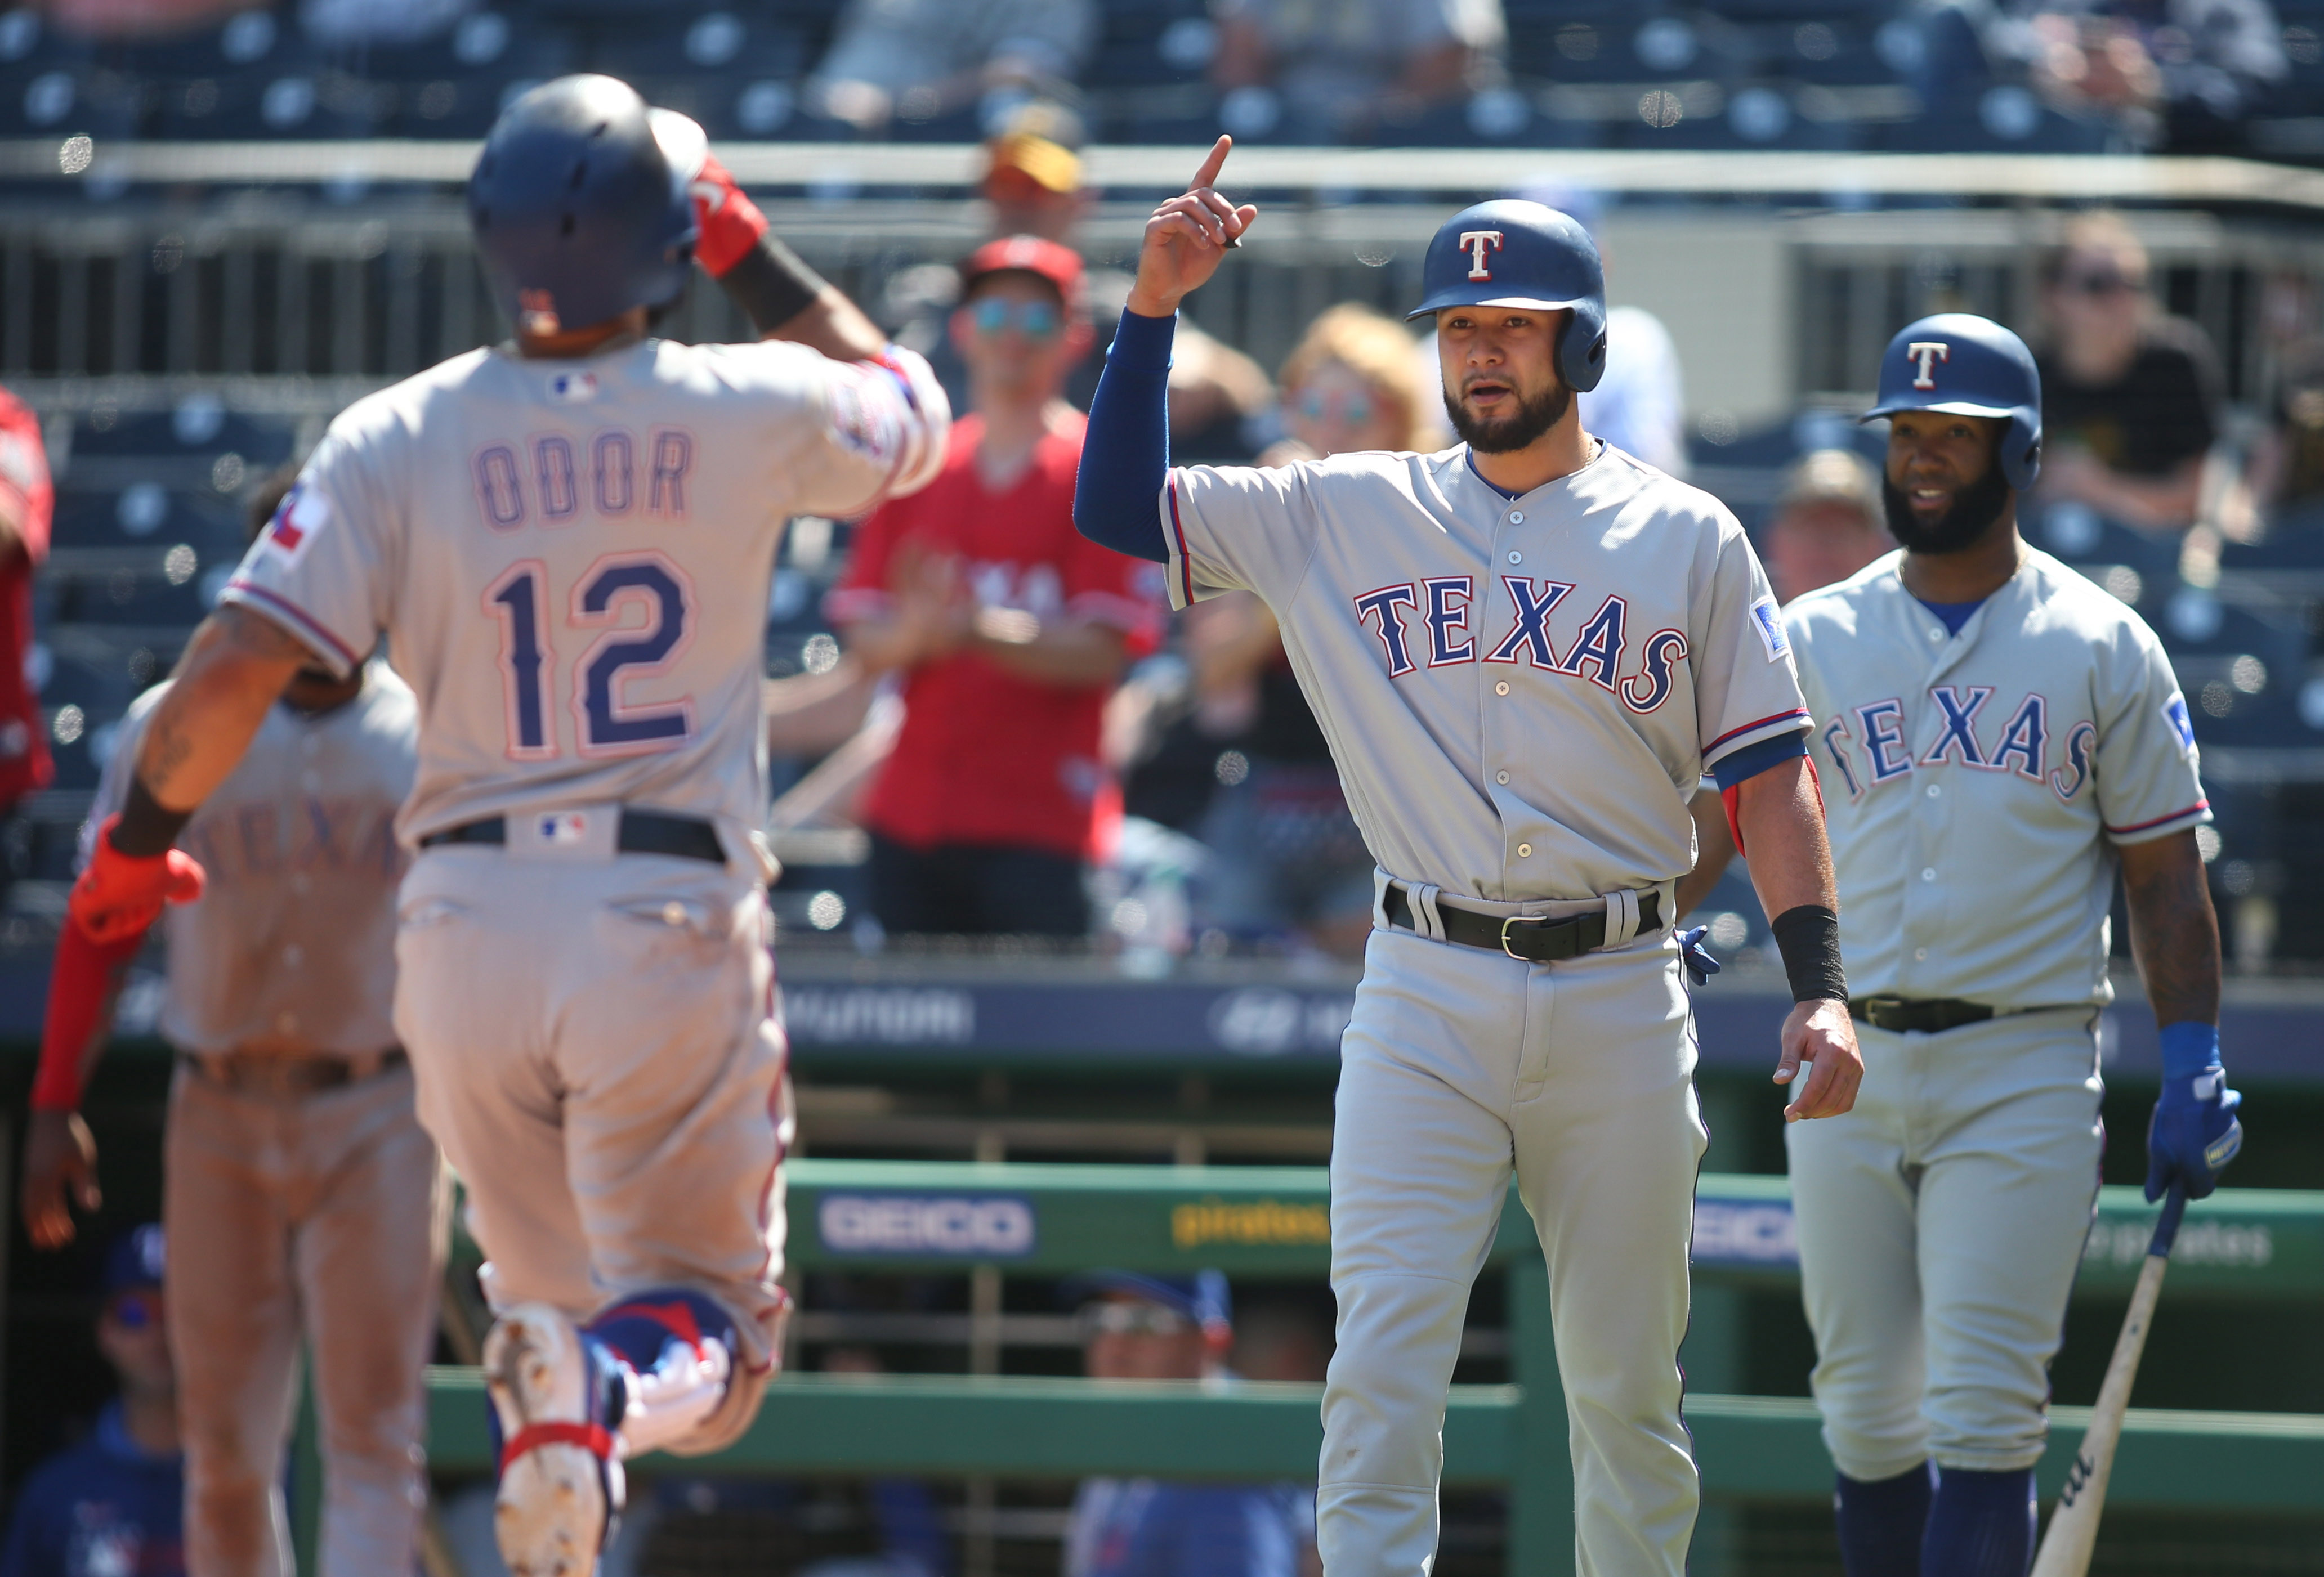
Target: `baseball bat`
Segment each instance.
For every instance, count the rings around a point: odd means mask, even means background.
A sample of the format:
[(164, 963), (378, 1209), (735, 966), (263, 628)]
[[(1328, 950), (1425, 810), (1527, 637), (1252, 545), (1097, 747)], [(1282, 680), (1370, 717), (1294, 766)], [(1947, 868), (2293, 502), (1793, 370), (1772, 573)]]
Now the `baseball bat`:
[(2173, 1183), (2160, 1215), (2125, 1320), (2088, 1427), (2043, 1540), (2030, 1577), (2085, 1577), (2090, 1563), (2119, 1434), (2172, 1248), (2187, 1202), (2183, 1183)]

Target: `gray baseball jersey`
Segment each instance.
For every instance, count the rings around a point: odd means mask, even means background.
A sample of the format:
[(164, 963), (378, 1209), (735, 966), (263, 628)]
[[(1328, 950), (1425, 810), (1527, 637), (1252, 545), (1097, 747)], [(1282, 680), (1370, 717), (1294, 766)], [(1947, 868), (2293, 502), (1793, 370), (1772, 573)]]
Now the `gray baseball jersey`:
[(1706, 768), (1736, 749), (1805, 727), (1807, 718), (1775, 601), (1740, 526), (1720, 503), (1607, 445), (1582, 470), (1513, 500), (1483, 481), (1461, 446), (1434, 454), (1360, 453), (1278, 469), (1178, 467), (1170, 472), (1163, 504), (1174, 606), (1237, 588), (1256, 591), (1277, 614), (1289, 659), (1329, 740), (1355, 818), (1377, 862), (1392, 876), (1489, 901), (1578, 898), (1671, 881), (1692, 869), (1696, 851), (1687, 802)]
[(2209, 820), (2188, 710), (2159, 639), (2131, 609), (2047, 555), (2029, 548), (2021, 569), (1953, 635), (1904, 588), (1894, 553), (1843, 582), (1803, 595), (1784, 610), (1813, 719), (1812, 756), (1821, 768), (1842, 912), (1843, 958), (1853, 990), (1927, 998), (1957, 997), (2009, 1008), (2110, 1002), (2107, 963), (2115, 865), (2106, 846), (2155, 839)]
[(794, 514), (850, 515), (925, 483), (941, 462), (949, 413), (924, 361), (897, 351), (904, 373), (831, 361), (792, 343), (694, 346), (649, 339), (577, 361), (526, 361), (503, 346), (464, 354), (355, 404), (338, 417), (223, 595), (287, 627), (342, 673), (364, 658), (383, 631), (417, 695), (421, 724), (418, 783), (398, 826), (404, 841), (485, 816), (622, 802), (717, 819), (733, 848), (763, 816), (764, 754), (758, 698), (767, 591), (783, 524)]
[[(417, 707), (411, 690), (383, 664), (372, 663), (362, 692), (344, 707), (310, 718), (282, 703), (271, 709), (245, 756), (189, 822), (179, 841), (208, 875), (202, 898), (167, 912), (168, 966), (161, 1031), (176, 1047), (209, 1055), (243, 1050), (364, 1054), (393, 1046), (395, 895), (407, 862), (393, 836), (393, 821), (414, 782)], [(84, 838), (121, 807), (147, 722), (169, 686), (152, 688), (133, 705), (104, 772)]]
[[(1510, 500), (1481, 480), (1463, 447), (1434, 454), (1360, 453), (1278, 470), (1177, 468), (1160, 499), (1175, 604), (1235, 588), (1256, 591), (1277, 614), (1291, 663), (1329, 740), (1353, 812), (1381, 869), (1408, 884), (1419, 932), (1375, 925), (1342, 1052), (1332, 1167), (1332, 1248), (1339, 1334), (1324, 1395), (1317, 1530), (1323, 1564), (1338, 1577), (1406, 1577), (1428, 1570), (1434, 1546), (1443, 1410), (1469, 1293), (1513, 1174), (1545, 1246), (1568, 1403), (1576, 1416), (1624, 1421), (1574, 1437), (1579, 1570), (1681, 1573), (1698, 1494), (1680, 1415), (1689, 1205), (1705, 1138), (1693, 1104), (1689, 1009), (1668, 928), (1616, 927), (1616, 895), (1674, 880), (1695, 863), (1688, 802), (1707, 764), (1808, 722), (1776, 604), (1740, 527), (1717, 501), (1608, 446), (1578, 472)], [(1554, 966), (1444, 942), (1434, 889), (1490, 912), (1575, 912), (1603, 894), (1609, 945)]]

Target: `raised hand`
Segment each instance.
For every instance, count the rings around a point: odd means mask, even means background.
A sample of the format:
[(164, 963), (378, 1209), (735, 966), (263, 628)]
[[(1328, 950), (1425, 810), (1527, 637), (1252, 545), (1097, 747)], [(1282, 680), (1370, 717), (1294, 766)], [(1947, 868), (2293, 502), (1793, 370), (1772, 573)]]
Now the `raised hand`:
[(1231, 136), (1220, 135), (1185, 192), (1158, 206), (1146, 225), (1135, 283), (1128, 299), (1129, 309), (1144, 316), (1165, 317), (1174, 314), (1182, 299), (1210, 279), (1229, 247), (1236, 243), (1258, 215), (1255, 206), (1232, 204), (1213, 188), (1233, 142)]

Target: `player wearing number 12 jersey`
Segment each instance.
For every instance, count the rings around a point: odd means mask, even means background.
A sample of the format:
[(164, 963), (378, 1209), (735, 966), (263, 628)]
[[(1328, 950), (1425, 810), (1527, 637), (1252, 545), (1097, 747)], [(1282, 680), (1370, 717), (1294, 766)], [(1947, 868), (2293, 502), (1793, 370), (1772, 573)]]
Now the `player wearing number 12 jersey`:
[[(419, 775), (397, 830), (416, 857), (399, 899), (397, 1028), (418, 1077), (420, 1114), (465, 1180), (496, 1322), (484, 1353), (502, 1464), (496, 1533), (518, 1577), (590, 1571), (622, 1493), (621, 1458), (645, 1450), (713, 1451), (748, 1426), (778, 1351), (783, 1216), (778, 1169), (790, 1128), (782, 1035), (770, 1015), (758, 694), (766, 590), (788, 516), (850, 516), (925, 484), (941, 463), (950, 417), (931, 373), (776, 243), (691, 126), (607, 78), (553, 81), (516, 101), (484, 144), (469, 192), (478, 244), (519, 334), (358, 402), (337, 419), (227, 590), (146, 731), (134, 783), (75, 894), (74, 923), (97, 945), (140, 926), (197, 876), (167, 840), (227, 769), (292, 668), (310, 658), (350, 673), (382, 637), (419, 701)], [(696, 257), (779, 343), (691, 347), (649, 337), (652, 316), (676, 299)]]

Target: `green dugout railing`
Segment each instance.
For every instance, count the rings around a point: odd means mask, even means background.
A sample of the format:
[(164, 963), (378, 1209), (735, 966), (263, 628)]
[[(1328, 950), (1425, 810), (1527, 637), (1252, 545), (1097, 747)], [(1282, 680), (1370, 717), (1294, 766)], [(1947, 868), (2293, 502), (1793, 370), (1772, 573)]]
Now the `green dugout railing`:
[[(1233, 1275), (1323, 1276), (1329, 1261), (1327, 1191), (1323, 1169), (871, 1162), (802, 1160), (788, 1167), (789, 1261), (794, 1267), (1052, 1275), (1102, 1267), (1177, 1272), (1213, 1265)], [(687, 1471), (1060, 1477), (1119, 1473), (1204, 1479), (1312, 1479), (1320, 1444), (1319, 1386), (1125, 1383), (1009, 1377), (796, 1377), (775, 1383), (752, 1431), (726, 1453), (687, 1462)], [(1832, 1472), (1807, 1400), (1725, 1394), (1738, 1372), (1739, 1297), (1747, 1289), (1796, 1282), (1787, 1183), (1781, 1178), (1704, 1176), (1698, 1187), (1694, 1315), (1684, 1354), (1692, 1390), (1686, 1404), (1707, 1499), (1693, 1570), (1724, 1572), (1731, 1504), (1754, 1498), (1821, 1498)], [(1568, 1430), (1551, 1346), (1546, 1279), (1537, 1272), (1509, 1277), (1509, 1385), (1454, 1387), (1443, 1425), (1447, 1483), (1509, 1486), (1508, 1571), (1531, 1576), (1572, 1571)], [(2324, 1500), (2324, 1416), (2134, 1410), (2125, 1426), (2109, 1503), (2192, 1511), (2312, 1511)], [(2165, 1307), (2202, 1298), (2324, 1299), (2324, 1193), (2227, 1189), (2190, 1209), (2163, 1296)], [(430, 1459), (437, 1471), (490, 1471), (481, 1382), (475, 1371), (444, 1368), (430, 1373)], [(2134, 1188), (2104, 1188), (2076, 1296), (2128, 1293), (2152, 1215)], [(2041, 1476), (2043, 1495), (2054, 1494), (2076, 1448), (2088, 1410), (2058, 1407)], [(1512, 1197), (1491, 1253), (1497, 1261), (1539, 1260), (1529, 1218)]]

